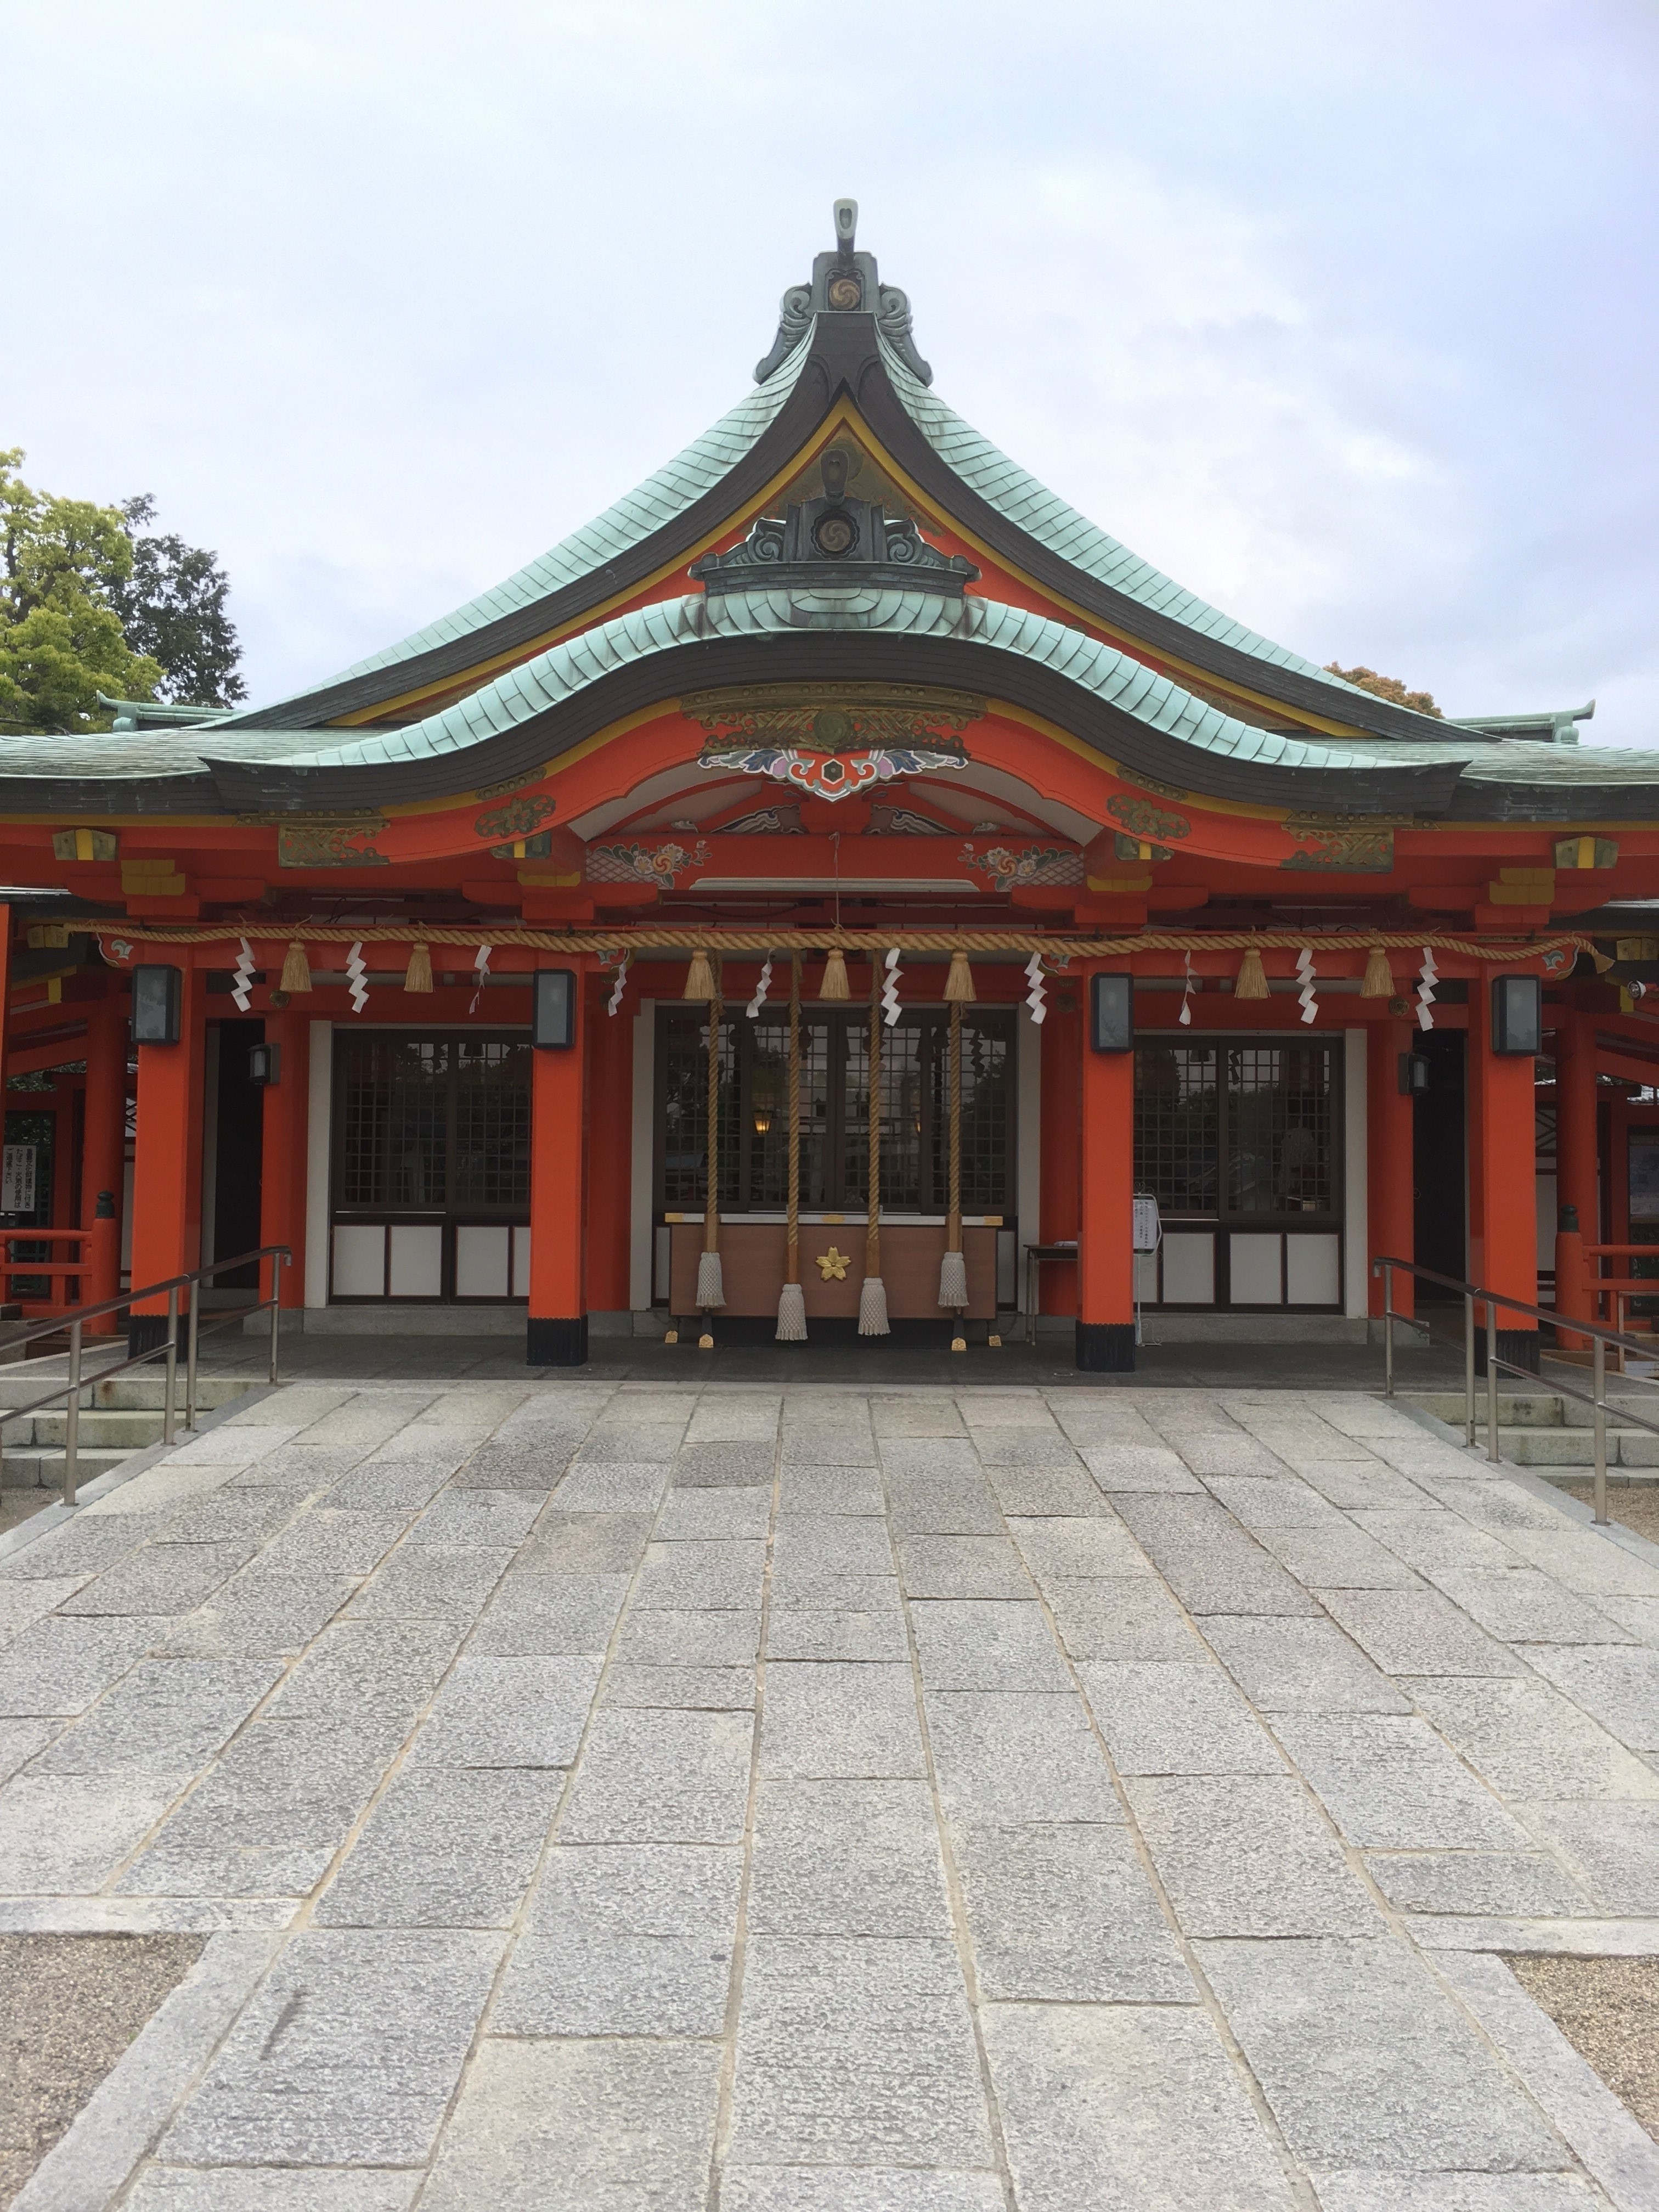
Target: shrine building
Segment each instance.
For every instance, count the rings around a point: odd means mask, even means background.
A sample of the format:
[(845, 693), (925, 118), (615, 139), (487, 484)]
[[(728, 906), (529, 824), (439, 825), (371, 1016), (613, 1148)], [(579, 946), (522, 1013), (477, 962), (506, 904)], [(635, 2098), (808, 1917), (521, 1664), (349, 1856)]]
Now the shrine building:
[[(938, 397), (904, 292), (882, 281), (842, 201), (832, 244), (790, 290), (749, 395), (655, 476), (514, 576), (324, 683), (253, 710), (120, 703), (110, 733), (0, 739), (9, 1297), (33, 1316), (113, 1297), (264, 1244), (292, 1249), (280, 1295), (294, 1327), (517, 1330), (533, 1366), (581, 1364), (592, 1332), (669, 1334), (685, 1350), (781, 1338), (804, 1373), (817, 1344), (940, 1340), (985, 1364), (1032, 1318), (1093, 1371), (1133, 1368), (1139, 1315), (1159, 1335), (1362, 1338), (1380, 1308), (1379, 1254), (1583, 1315), (1587, 1247), (1659, 1239), (1659, 1019), (1638, 1003), (1658, 958), (1659, 753), (1586, 743), (1589, 707), (1447, 720), (1376, 696), (1197, 599), (1026, 475)], [(1536, 1365), (1537, 1324), (1505, 1315), (1504, 1357)], [(1158, 1200), (1157, 1249), (1133, 1249), (1134, 1195)], [(165, 1327), (158, 1301), (134, 1300), (137, 1347)]]

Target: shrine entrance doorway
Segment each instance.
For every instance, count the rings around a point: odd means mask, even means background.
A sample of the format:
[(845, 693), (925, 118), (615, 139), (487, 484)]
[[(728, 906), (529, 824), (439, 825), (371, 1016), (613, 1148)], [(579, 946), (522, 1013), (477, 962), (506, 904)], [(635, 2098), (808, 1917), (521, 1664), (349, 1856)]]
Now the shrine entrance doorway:
[(337, 1031), (334, 1040), (329, 1297), (331, 1303), (497, 1304), (526, 1299), (529, 1285), (530, 1217), (531, 1048), (526, 1033), (472, 1030)]

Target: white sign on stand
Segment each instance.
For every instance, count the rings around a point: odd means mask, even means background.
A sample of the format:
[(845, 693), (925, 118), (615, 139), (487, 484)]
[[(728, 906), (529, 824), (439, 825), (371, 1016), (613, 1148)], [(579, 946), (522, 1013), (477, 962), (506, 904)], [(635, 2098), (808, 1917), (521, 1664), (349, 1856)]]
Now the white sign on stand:
[[(1134, 1194), (1132, 1199), (1132, 1247), (1135, 1255), (1156, 1252), (1161, 1242), (1162, 1231), (1158, 1202), (1155, 1194)], [(1138, 1346), (1143, 1342), (1139, 1286), (1139, 1271), (1137, 1265), (1135, 1271), (1135, 1341)]]
[(36, 1209), (38, 1146), (33, 1145), (5, 1145), (0, 1160), (0, 1214), (31, 1213)]

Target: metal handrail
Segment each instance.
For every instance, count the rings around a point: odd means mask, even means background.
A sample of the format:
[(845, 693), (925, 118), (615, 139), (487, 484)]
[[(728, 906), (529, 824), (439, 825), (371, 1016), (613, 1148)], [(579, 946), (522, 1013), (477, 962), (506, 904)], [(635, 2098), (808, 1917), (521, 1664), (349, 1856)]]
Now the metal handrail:
[[(70, 1342), (66, 1382), (22, 1406), (0, 1411), (0, 1421), (20, 1419), (61, 1400), (65, 1400), (65, 1459), (63, 1503), (71, 1508), (76, 1504), (81, 1390), (161, 1356), (166, 1363), (163, 1402), (163, 1444), (175, 1442), (179, 1305), (180, 1291), (188, 1291), (185, 1429), (194, 1431), (199, 1336), (267, 1310), (270, 1312), (269, 1379), (273, 1387), (278, 1382), (280, 1268), (292, 1263), (291, 1247), (273, 1244), (235, 1255), (76, 1310), (68, 1322)], [(91, 1376), (82, 1376), (82, 1332), (87, 1322), (165, 1294), (167, 1299), (166, 1338), (148, 1350), (100, 1366)], [(257, 1265), (270, 1260), (270, 1296), (229, 1310), (202, 1329), (198, 1286), (218, 1273), (250, 1264)], [(63, 1332), (65, 1323), (61, 1317), (30, 1325), (0, 1339), (0, 1353)]]
[[(1430, 1323), (1395, 1311), (1392, 1302), (1395, 1269), (1462, 1295), (1464, 1304), (1466, 1445), (1472, 1449), (1475, 1441), (1475, 1304), (1486, 1305), (1487, 1457), (1492, 1462), (1498, 1461), (1498, 1372), (1500, 1368), (1531, 1381), (1534, 1370), (1498, 1358), (1496, 1348), (1498, 1309), (1507, 1310), (1592, 1339), (1592, 1393), (1588, 1395), (1559, 1382), (1551, 1388), (1594, 1408), (1594, 1521), (1607, 1526), (1606, 1357), (1607, 1345), (1650, 1356), (1655, 1347), (1626, 1332), (1540, 1307), (1486, 1287), (1460, 1281), (1395, 1256), (1384, 1255), (1372, 1260), (1371, 1274), (1382, 1277), (1386, 1396), (1394, 1396), (1394, 1324), (1398, 1321), (1417, 1328), (1432, 1342)], [(1650, 1420), (1624, 1406), (1621, 1417), (1651, 1432), (1659, 1435), (1659, 1421)]]

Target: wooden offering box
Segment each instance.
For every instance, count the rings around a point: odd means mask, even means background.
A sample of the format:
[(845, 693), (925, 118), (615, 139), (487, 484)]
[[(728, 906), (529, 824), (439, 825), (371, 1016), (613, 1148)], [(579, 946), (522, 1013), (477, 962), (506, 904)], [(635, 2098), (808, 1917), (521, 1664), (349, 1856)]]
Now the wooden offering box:
[[(802, 1221), (799, 1230), (802, 1286), (807, 1316), (856, 1317), (865, 1270), (866, 1227), (861, 1217), (838, 1222)], [(784, 1222), (722, 1218), (720, 1231), (726, 1314), (741, 1316), (774, 1315), (785, 1278), (787, 1232)], [(891, 1318), (940, 1320), (945, 1314), (938, 1303), (940, 1263), (945, 1248), (946, 1224), (941, 1221), (884, 1223), (881, 1229), (881, 1273)], [(975, 1224), (963, 1227), (963, 1237), (970, 1302), (965, 1311), (972, 1320), (995, 1319), (997, 1224)], [(704, 1233), (701, 1216), (671, 1222), (671, 1311), (686, 1315), (696, 1311), (696, 1279)], [(832, 1249), (847, 1259), (844, 1276), (826, 1275), (817, 1261)]]

